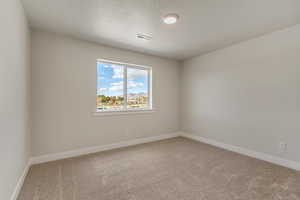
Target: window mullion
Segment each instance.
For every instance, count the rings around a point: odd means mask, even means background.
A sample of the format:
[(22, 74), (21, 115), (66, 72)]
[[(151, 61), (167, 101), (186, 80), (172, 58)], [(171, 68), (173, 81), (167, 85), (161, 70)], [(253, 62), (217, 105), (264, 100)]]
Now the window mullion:
[(148, 96), (148, 103), (147, 101), (148, 105), (148, 108), (152, 108), (152, 89), (151, 84), (152, 86), (151, 81), (152, 83), (151, 77), (152, 79), (151, 72), (150, 70), (147, 70), (148, 85), (147, 92), (149, 93), (147, 94)]
[(123, 75), (123, 81), (124, 81), (123, 85), (123, 89), (124, 105), (124, 110), (127, 110), (127, 66), (124, 66)]

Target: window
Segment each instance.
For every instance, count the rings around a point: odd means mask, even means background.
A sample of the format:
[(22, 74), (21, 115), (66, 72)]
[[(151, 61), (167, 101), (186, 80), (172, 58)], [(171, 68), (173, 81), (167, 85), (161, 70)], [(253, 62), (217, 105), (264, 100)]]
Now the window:
[(143, 110), (147, 110), (152, 108), (151, 85), (151, 68), (147, 67), (123, 63), (101, 60), (97, 60), (97, 111), (126, 111)]

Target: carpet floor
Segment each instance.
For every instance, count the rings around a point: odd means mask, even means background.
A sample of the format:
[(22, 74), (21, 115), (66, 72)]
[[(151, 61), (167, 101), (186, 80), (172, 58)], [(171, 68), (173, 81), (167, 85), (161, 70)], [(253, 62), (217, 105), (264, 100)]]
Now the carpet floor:
[(300, 172), (231, 152), (185, 138), (179, 137), (170, 139), (87, 155), (78, 157), (36, 165), (32, 166), (27, 176), (18, 200), (300, 200)]

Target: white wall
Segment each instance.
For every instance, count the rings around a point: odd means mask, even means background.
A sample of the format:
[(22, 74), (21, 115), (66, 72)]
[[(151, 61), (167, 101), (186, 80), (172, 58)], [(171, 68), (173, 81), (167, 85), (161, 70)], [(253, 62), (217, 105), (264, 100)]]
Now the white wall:
[[(179, 63), (175, 61), (99, 45), (49, 33), (38, 31), (32, 31), (32, 116), (33, 124), (32, 129), (33, 155), (35, 156), (66, 151), (81, 148), (114, 143), (139, 138), (148, 137), (175, 132), (179, 130)], [(153, 67), (153, 101), (156, 113), (147, 114), (97, 117), (91, 115), (95, 109), (96, 91), (96, 59), (99, 58), (151, 66)]]
[(0, 22), (1, 26), (0, 37), (0, 161), (0, 200), (6, 200), (10, 199), (18, 180), (22, 173), (28, 161), (30, 154), (29, 112), (29, 100), (30, 94), (29, 83), (30, 65), (29, 67), (30, 56), (29, 29), (28, 31), (27, 23), (22, 6), (18, 0), (0, 0)]
[[(181, 95), (182, 129), (188, 132), (229, 144), (239, 146), (296, 161), (300, 161), (300, 148), (299, 144), (300, 136), (300, 25), (279, 31), (201, 56), (186, 60), (182, 72), (182, 91)], [(280, 141), (288, 142), (288, 150), (283, 153), (279, 152), (278, 146)]]

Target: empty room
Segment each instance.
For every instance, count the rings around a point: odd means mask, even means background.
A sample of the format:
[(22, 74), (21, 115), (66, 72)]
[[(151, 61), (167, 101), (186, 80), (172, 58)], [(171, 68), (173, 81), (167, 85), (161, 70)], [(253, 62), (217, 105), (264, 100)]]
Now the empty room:
[(300, 0), (0, 0), (0, 200), (300, 200)]

